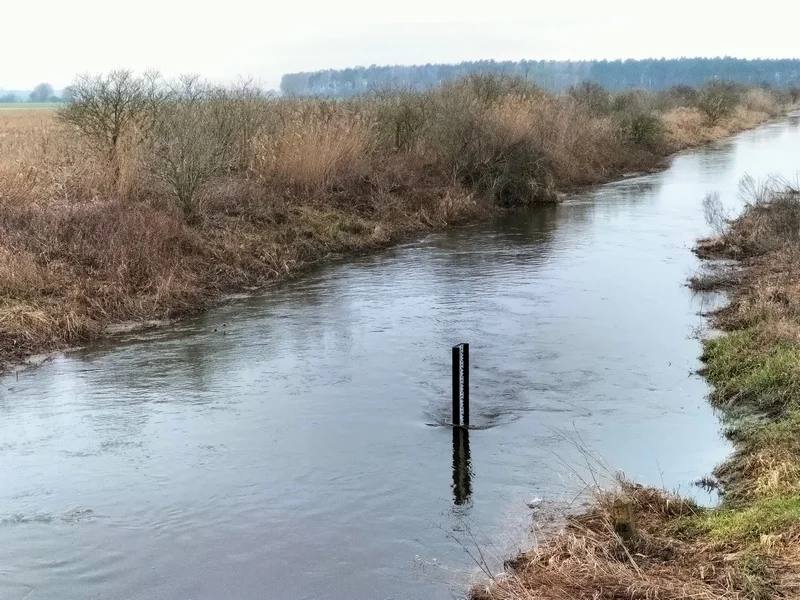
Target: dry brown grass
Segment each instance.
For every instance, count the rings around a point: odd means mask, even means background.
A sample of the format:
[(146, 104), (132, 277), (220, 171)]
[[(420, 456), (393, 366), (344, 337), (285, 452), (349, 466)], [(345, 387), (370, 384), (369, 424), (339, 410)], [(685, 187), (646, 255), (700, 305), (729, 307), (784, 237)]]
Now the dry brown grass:
[(406, 170), (412, 166), (398, 161), (399, 172), (377, 162), (371, 163), (370, 180), (362, 185), (351, 173), (365, 174), (370, 155), (364, 147), (365, 130), (357, 124), (336, 122), (315, 125), (304, 132), (291, 122), (274, 141), (281, 160), (253, 152), (252, 169), (244, 173), (229, 173), (203, 192), (209, 198), (204, 221), (197, 226), (186, 225), (179, 211), (162, 197), (141, 162), (147, 158), (142, 148), (122, 144), (120, 178), (115, 186), (112, 168), (88, 148), (77, 134), (60, 126), (49, 111), (3, 111), (0, 115), (0, 358), (6, 366), (34, 353), (56, 349), (97, 337), (113, 322), (175, 317), (208, 306), (219, 294), (285, 276), (332, 253), (352, 252), (385, 245), (400, 236), (473, 218), (487, 211), (468, 190), (437, 180), (427, 183)]
[[(113, 322), (177, 316), (209, 305), (220, 294), (288, 275), (331, 254), (365, 251), (413, 232), (450, 225), (486, 215), (498, 204), (509, 205), (555, 198), (555, 192), (607, 180), (622, 172), (650, 168), (660, 163), (662, 154), (621, 139), (614, 116), (593, 114), (585, 104), (515, 84), (477, 77), (430, 93), (339, 102), (232, 97), (227, 108), (244, 122), (229, 164), (205, 180), (192, 202), (200, 212), (189, 222), (158, 175), (157, 152), (141, 131), (128, 130), (119, 142), (113, 164), (75, 130), (60, 123), (51, 110), (0, 110), (0, 362), (6, 365), (34, 352), (51, 350), (97, 337)], [(673, 149), (709, 139), (708, 132), (671, 141)], [(185, 148), (202, 152), (201, 141), (187, 140)], [(755, 95), (749, 99), (753, 107), (766, 100)], [(679, 123), (673, 127), (679, 137), (685, 127)]]
[[(754, 127), (772, 117), (777, 109), (773, 100), (767, 110), (757, 104), (755, 108), (749, 105), (737, 107), (733, 115), (729, 118), (712, 125), (708, 123), (707, 119), (697, 108), (681, 107), (670, 110), (664, 116), (664, 121), (667, 133), (669, 148), (674, 151), (720, 140), (731, 135)], [(758, 98), (763, 97), (759, 93)]]
[[(757, 544), (744, 553), (725, 543), (712, 543), (689, 524), (704, 517), (705, 511), (680, 498), (655, 489), (637, 486), (623, 481), (617, 491), (599, 494), (594, 509), (587, 513), (571, 518), (563, 531), (546, 539), (542, 544), (516, 558), (510, 571), (488, 584), (472, 590), (471, 597), (476, 600), (744, 600), (769, 598), (776, 590), (790, 590), (789, 582), (775, 581), (779, 568), (778, 561), (785, 567), (796, 570), (800, 564), (800, 557), (786, 558), (785, 550), (792, 548), (792, 539), (773, 537)], [(631, 539), (623, 541), (614, 531), (613, 504), (619, 501), (630, 504), (636, 520), (636, 535)]]
[[(60, 126), (56, 119), (55, 111), (48, 109), (35, 109), (21, 110), (7, 109), (0, 112), (0, 197), (10, 201), (49, 203), (104, 199), (117, 191), (110, 184), (109, 165), (100, 160), (80, 136)], [(135, 165), (125, 168), (129, 179), (135, 178)]]
[(311, 121), (294, 118), (277, 133), (265, 132), (258, 139), (253, 141), (257, 174), (271, 184), (292, 186), (299, 192), (318, 193), (341, 180), (367, 174), (374, 145), (370, 137), (370, 123), (339, 110), (334, 117), (324, 121)]
[(773, 116), (780, 113), (781, 108), (777, 102), (774, 95), (764, 89), (758, 88), (748, 89), (745, 93), (742, 104), (745, 109), (754, 113), (763, 113)]

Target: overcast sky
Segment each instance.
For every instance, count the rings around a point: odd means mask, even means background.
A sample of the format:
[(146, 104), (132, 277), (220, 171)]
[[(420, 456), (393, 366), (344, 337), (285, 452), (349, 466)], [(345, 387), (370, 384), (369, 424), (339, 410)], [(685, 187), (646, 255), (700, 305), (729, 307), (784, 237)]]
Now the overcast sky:
[(727, 0), (678, 0), (654, 3), (643, 0), (563, 0), (556, 2), (497, 0), (479, 2), (471, 0), (402, 0), (398, 2), (355, 0), (261, 0), (140, 0), (118, 3), (107, 0), (38, 0), (34, 2), (4, 0), (2, 8), (0, 88), (29, 89), (42, 80), (61, 88), (78, 72), (96, 72), (122, 67), (138, 70), (156, 68), (169, 77), (190, 71), (220, 82), (251, 74), (273, 89), (285, 72), (375, 64), (417, 64), (494, 58), (498, 60), (627, 58), (730, 55), (740, 57), (800, 57), (797, 31), (800, 5), (796, 0), (765, 0), (744, 4)]

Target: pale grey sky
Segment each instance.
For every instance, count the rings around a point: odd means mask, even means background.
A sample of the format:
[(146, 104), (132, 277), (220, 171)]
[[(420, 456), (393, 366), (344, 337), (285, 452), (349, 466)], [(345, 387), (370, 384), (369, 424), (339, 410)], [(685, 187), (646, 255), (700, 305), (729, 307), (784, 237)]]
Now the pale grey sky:
[(267, 87), (277, 87), (283, 72), (374, 64), (414, 64), (494, 58), (498, 60), (624, 58), (733, 55), (739, 57), (800, 57), (797, 29), (800, 5), (796, 0), (762, 0), (745, 4), (731, 0), (676, 0), (667, 2), (567, 0), (542, 2), (517, 0), (403, 0), (394, 3), (371, 0), (284, 0), (280, 2), (249, 0), (140, 0), (120, 4), (103, 0), (39, 0), (35, 2), (3, 1), (0, 38), (5, 49), (0, 71), (0, 87), (25, 90), (44, 80), (62, 88), (79, 72), (95, 72), (122, 67), (136, 69), (157, 68), (167, 76), (193, 71), (214, 80), (225, 81), (248, 75), (259, 78)]

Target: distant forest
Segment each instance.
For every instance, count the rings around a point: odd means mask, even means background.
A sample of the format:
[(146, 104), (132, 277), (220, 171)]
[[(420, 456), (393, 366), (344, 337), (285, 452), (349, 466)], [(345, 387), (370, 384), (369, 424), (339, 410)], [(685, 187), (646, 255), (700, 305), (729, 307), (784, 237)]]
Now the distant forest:
[(553, 91), (564, 91), (584, 81), (592, 81), (612, 90), (631, 88), (656, 90), (678, 85), (699, 86), (710, 80), (719, 79), (751, 84), (766, 84), (779, 86), (800, 84), (800, 59), (742, 59), (726, 57), (722, 58), (696, 58), (599, 61), (478, 61), (455, 64), (431, 64), (415, 66), (375, 66), (284, 74), (281, 83), (281, 92), (287, 95), (305, 95), (347, 97), (374, 90), (393, 88), (429, 89), (447, 81), (472, 73), (502, 74), (521, 77)]

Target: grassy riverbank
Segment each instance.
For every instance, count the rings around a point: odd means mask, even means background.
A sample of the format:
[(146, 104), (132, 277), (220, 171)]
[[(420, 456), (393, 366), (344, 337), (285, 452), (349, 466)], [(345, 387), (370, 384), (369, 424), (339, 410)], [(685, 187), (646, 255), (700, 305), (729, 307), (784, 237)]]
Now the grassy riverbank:
[(385, 246), (408, 234), (483, 218), (495, 210), (557, 199), (559, 192), (607, 181), (624, 173), (659, 168), (670, 153), (750, 128), (781, 112), (792, 98), (774, 91), (716, 84), (700, 91), (680, 88), (654, 95), (636, 91), (612, 95), (590, 84), (558, 97), (516, 80), (474, 76), (425, 94), (392, 92), (346, 101), (267, 98), (245, 85), (227, 89), (211, 88), (191, 78), (175, 84), (118, 74), (83, 81), (60, 119), (55, 111), (0, 111), (0, 361), (6, 367), (33, 353), (53, 350), (97, 338), (113, 323), (173, 317), (210, 306), (225, 293), (262, 285), (326, 258)]
[[(740, 216), (732, 221), (724, 219), (711, 198), (708, 211), (719, 232), (718, 237), (700, 242), (696, 251), (704, 259), (731, 258), (736, 264), (718, 263), (716, 269), (692, 282), (700, 289), (724, 288), (731, 294), (731, 304), (711, 317), (723, 334), (704, 341), (704, 373), (715, 388), (710, 401), (718, 409), (736, 452), (714, 472), (723, 496), (721, 507), (707, 510), (661, 491), (622, 482), (616, 491), (598, 494), (598, 502), (590, 512), (570, 519), (566, 529), (516, 560), (514, 571), (472, 594), (476, 600), (675, 599), (766, 599), (800, 598), (800, 192), (780, 182), (760, 187), (746, 180), (743, 187), (752, 199)], [(631, 507), (637, 534), (626, 542), (614, 533), (620, 505)]]

